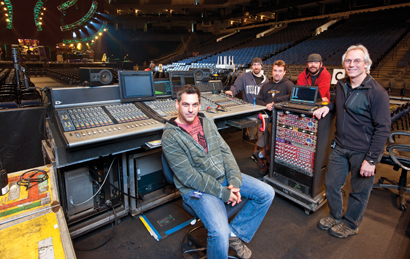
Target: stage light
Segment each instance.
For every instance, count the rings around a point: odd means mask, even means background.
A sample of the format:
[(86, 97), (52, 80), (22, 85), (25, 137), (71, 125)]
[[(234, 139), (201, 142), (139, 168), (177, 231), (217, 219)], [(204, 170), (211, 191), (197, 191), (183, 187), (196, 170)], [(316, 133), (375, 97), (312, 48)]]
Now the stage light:
[(1, 5), (4, 5), (6, 3), (2, 2), (1, 1)]
[(42, 25), (42, 22), (39, 22), (39, 25)]
[(7, 11), (7, 7), (2, 8), (6, 11)]
[(107, 28), (104, 28), (103, 30), (104, 32), (107, 31)]
[(91, 40), (92, 43), (94, 43), (94, 40)]
[(46, 7), (43, 7), (43, 10), (46, 10)]
[(95, 39), (98, 39), (98, 36), (95, 36)]
[(73, 37), (76, 38), (76, 34), (77, 33), (73, 32)]
[(88, 28), (87, 24), (86, 26), (85, 24), (85, 28)]
[(81, 50), (81, 43), (78, 43), (77, 45), (77, 49), (80, 50)]
[(99, 32), (100, 37), (102, 34), (102, 32)]
[(6, 12), (5, 16), (7, 17), (8, 15)]
[(6, 19), (6, 22), (9, 22), (9, 19)]
[(39, 20), (42, 20), (42, 17), (39, 17)]

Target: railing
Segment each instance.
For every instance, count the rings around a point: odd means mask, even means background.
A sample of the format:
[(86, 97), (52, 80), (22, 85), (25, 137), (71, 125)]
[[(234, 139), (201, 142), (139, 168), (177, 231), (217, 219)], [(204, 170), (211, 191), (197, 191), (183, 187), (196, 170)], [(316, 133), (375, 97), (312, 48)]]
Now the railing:
[(410, 32), (408, 32), (393, 49), (393, 50), (388, 53), (378, 64), (378, 68), (377, 77), (379, 77), (379, 74), (381, 66), (391, 58), (391, 60), (394, 60), (395, 57), (397, 57), (398, 50), (403, 46), (405, 46), (407, 45), (410, 33)]

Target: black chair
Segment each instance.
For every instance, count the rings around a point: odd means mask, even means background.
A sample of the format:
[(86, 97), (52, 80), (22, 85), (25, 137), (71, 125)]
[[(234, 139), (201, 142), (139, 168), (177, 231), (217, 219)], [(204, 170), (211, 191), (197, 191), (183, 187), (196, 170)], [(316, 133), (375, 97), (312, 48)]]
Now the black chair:
[[(195, 231), (203, 227), (204, 226), (200, 226), (192, 229), (185, 235), (181, 243), (181, 251), (183, 258), (185, 258), (184, 254), (189, 253), (193, 253), (202, 252), (206, 254), (206, 246), (197, 241), (191, 234)], [(174, 184), (173, 173), (164, 154), (162, 154), (162, 163), (163, 171), (165, 178), (169, 184)], [(247, 199), (242, 196), (242, 202), (238, 204), (233, 207), (231, 205), (225, 204), (227, 213), (229, 219), (242, 209), (247, 201)], [(196, 214), (189, 205), (184, 202), (182, 202), (184, 209), (192, 216), (199, 220)], [(187, 243), (189, 247), (194, 246), (198, 248), (184, 251), (184, 244)], [(237, 258), (235, 257), (229, 256), (229, 258)], [(187, 240), (187, 242), (184, 241)]]
[[(405, 195), (406, 193), (410, 193), (410, 185), (407, 185), (407, 173), (410, 169), (410, 152), (410, 145), (404, 144), (400, 144), (395, 142), (395, 136), (405, 136), (410, 137), (410, 132), (399, 131), (392, 132), (389, 138), (389, 144), (388, 144), (380, 162), (381, 163), (388, 164), (394, 166), (393, 169), (398, 171), (401, 167), (402, 171), (398, 182), (393, 180), (388, 179), (384, 177), (381, 177), (378, 184), (374, 184), (372, 188), (381, 188), (394, 189), (399, 191), (399, 203), (400, 201), (399, 209), (403, 211), (407, 210), (407, 201)], [(384, 184), (385, 181), (390, 184)]]

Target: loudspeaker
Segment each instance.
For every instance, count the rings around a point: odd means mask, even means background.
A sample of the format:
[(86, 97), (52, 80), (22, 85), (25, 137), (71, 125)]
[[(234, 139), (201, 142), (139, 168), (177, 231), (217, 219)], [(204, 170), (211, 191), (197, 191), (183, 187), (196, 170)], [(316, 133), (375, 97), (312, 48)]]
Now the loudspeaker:
[(114, 79), (113, 74), (111, 69), (95, 67), (80, 67), (79, 70), (80, 84), (86, 86), (95, 86), (108, 85), (113, 84)]
[(210, 73), (211, 75), (210, 69), (197, 69), (194, 71), (194, 75), (195, 81), (209, 81), (210, 79)]

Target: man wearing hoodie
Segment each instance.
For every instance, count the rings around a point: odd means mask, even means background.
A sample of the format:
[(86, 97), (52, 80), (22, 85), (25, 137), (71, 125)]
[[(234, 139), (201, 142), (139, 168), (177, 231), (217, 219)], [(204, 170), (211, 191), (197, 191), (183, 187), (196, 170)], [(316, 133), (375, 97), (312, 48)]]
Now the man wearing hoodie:
[(326, 102), (330, 102), (330, 91), (331, 75), (323, 65), (322, 61), (322, 57), (318, 54), (312, 54), (308, 56), (306, 69), (298, 75), (297, 85), (310, 86), (318, 86), (322, 101)]
[(267, 81), (266, 76), (262, 73), (263, 63), (261, 59), (256, 57), (252, 60), (251, 65), (252, 71), (242, 74), (236, 79), (234, 83), (230, 88), (230, 90), (224, 93), (234, 96), (240, 91), (243, 91), (243, 100), (249, 103), (254, 103), (255, 99), (259, 92), (262, 85)]
[[(178, 90), (176, 105), (178, 112), (177, 117), (170, 120), (165, 126), (162, 138), (162, 148), (165, 156), (174, 174), (174, 183), (179, 190), (185, 203), (190, 206), (203, 223), (208, 232), (207, 247), (207, 259), (228, 258), (229, 247), (235, 252), (239, 258), (250, 258), (253, 252), (241, 241), (250, 242), (266, 214), (273, 200), (275, 193), (271, 186), (246, 174), (242, 174), (229, 147), (219, 133), (214, 122), (199, 112), (201, 99), (199, 90), (191, 85), (187, 85)], [(225, 203), (234, 206), (241, 202), (241, 197), (246, 197), (248, 201), (229, 224), (226, 210)]]
[[(286, 73), (285, 62), (282, 60), (278, 60), (274, 62), (272, 72), (272, 79), (271, 79), (263, 85), (256, 99), (256, 104), (264, 106), (267, 108), (269, 115), (272, 115), (273, 105), (281, 102), (288, 101), (294, 85), (288, 78), (284, 77)], [(268, 172), (270, 161), (269, 153), (270, 149), (270, 137), (269, 126), (266, 126), (265, 131), (260, 134), (257, 144), (259, 147), (264, 149), (260, 152), (256, 151), (253, 156), (257, 158), (258, 165), (261, 169), (260, 173), (264, 175)], [(266, 157), (267, 162), (265, 166), (264, 160), (262, 160)]]
[[(259, 93), (261, 87), (267, 80), (266, 76), (262, 73), (263, 63), (261, 59), (255, 56), (251, 62), (252, 71), (242, 74), (236, 79), (234, 83), (230, 88), (230, 90), (224, 93), (234, 96), (240, 91), (243, 91), (243, 97), (244, 101), (252, 104), (256, 102), (256, 98)], [(257, 158), (255, 155), (258, 150), (258, 146), (259, 145), (255, 144), (254, 152), (251, 157), (257, 164), (258, 162)]]

